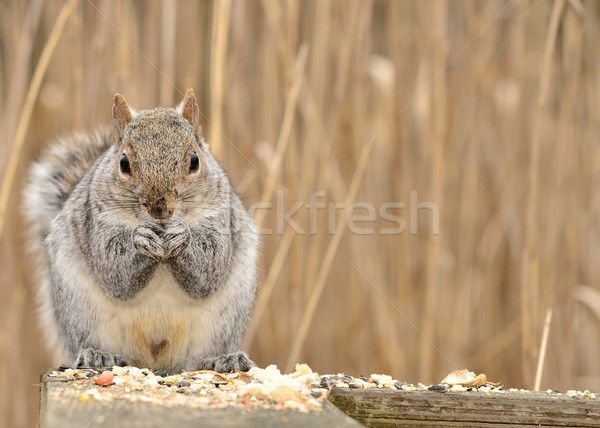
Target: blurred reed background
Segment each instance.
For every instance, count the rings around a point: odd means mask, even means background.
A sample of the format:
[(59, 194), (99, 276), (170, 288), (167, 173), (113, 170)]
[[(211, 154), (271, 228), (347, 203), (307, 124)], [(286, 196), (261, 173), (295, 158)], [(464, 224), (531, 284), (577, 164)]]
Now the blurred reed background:
[[(600, 390), (600, 221), (600, 105), (600, 2), (590, 1), (479, 1), (354, 0), (78, 1), (0, 1), (0, 169), (3, 179), (0, 197), (0, 318), (0, 426), (25, 427), (36, 423), (39, 372), (50, 367), (35, 320), (34, 285), (23, 249), (23, 224), (18, 211), (25, 170), (50, 137), (110, 122), (113, 92), (121, 91), (135, 108), (177, 104), (186, 88), (194, 87), (200, 104), (204, 134), (247, 205), (272, 202), (273, 210), (255, 210), (257, 222), (274, 233), (262, 235), (261, 288), (245, 347), (261, 367), (273, 363), (288, 371), (297, 360), (322, 373), (344, 372), (356, 375), (383, 372), (405, 381), (438, 382), (451, 369), (467, 367), (507, 386), (532, 388), (547, 308), (554, 309), (541, 388)], [(328, 206), (316, 210), (311, 232), (311, 211), (304, 205), (291, 217), (306, 233), (302, 235), (285, 223), (278, 233), (276, 204), (286, 212), (298, 203), (308, 204), (314, 192), (324, 191), (319, 203), (363, 203), (350, 214), (371, 216), (364, 204), (405, 203), (389, 212), (407, 221), (403, 233), (382, 234), (398, 224), (376, 213), (376, 219), (355, 224), (375, 232), (360, 235), (345, 225), (343, 207), (331, 214)], [(434, 234), (433, 211), (422, 206), (412, 218), (417, 203), (432, 202), (439, 210), (439, 235)]]

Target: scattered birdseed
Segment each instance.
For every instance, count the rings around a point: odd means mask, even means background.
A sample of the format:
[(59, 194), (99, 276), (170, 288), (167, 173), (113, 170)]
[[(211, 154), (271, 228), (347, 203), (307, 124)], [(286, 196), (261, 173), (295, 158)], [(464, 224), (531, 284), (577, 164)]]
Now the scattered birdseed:
[[(155, 377), (148, 377), (144, 380), (144, 384), (151, 387), (157, 387), (159, 386), (159, 382), (157, 378)], [(185, 385), (187, 386), (191, 385), (188, 383), (190, 382), (185, 382), (189, 385)]]
[(100, 376), (94, 377), (94, 382), (95, 384), (104, 386), (109, 385), (113, 383), (114, 375), (112, 371), (104, 371)]
[(241, 408), (263, 407), (284, 409), (292, 409), (302, 412), (319, 411), (330, 389), (319, 388), (320, 377), (307, 366), (298, 364), (294, 373), (283, 375), (276, 366), (270, 366), (264, 369), (254, 368), (247, 373), (241, 372), (224, 374), (206, 370), (169, 375), (167, 373), (134, 367), (116, 367), (101, 373), (94, 371), (94, 379), (88, 378), (89, 369), (71, 369), (64, 366), (62, 371), (50, 371), (45, 378), (50, 381), (72, 382), (74, 387), (62, 391), (63, 397), (56, 395), (51, 399), (60, 399), (67, 395), (72, 394), (83, 403), (90, 401), (110, 402), (116, 400), (138, 401), (171, 407), (176, 406), (184, 406), (200, 408), (217, 408), (231, 406)]
[(130, 376), (135, 379), (140, 379), (145, 376), (144, 375), (144, 374), (141, 369), (140, 369), (136, 367), (130, 367), (128, 371), (129, 376)]
[(446, 392), (446, 386), (444, 385), (433, 385), (429, 387), (428, 390), (432, 391), (441, 392)]
[(134, 367), (114, 367), (110, 370), (84, 369), (75, 369), (65, 366), (46, 374), (47, 382), (72, 382), (73, 387), (51, 396), (51, 400), (60, 400), (70, 394), (83, 403), (91, 401), (107, 402), (122, 400), (152, 403), (168, 407), (181, 406), (196, 408), (211, 408), (234, 407), (247, 409), (256, 408), (292, 409), (302, 412), (319, 411), (332, 388), (367, 389), (373, 388), (386, 389), (400, 393), (419, 391), (423, 393), (435, 392), (439, 393), (470, 394), (475, 392), (489, 394), (538, 394), (556, 396), (564, 395), (578, 399), (597, 400), (596, 394), (589, 391), (570, 390), (564, 393), (551, 390), (535, 392), (512, 388), (506, 391), (498, 384), (487, 381), (479, 385), (486, 376), (464, 371), (466, 377), (445, 378), (445, 382), (435, 385), (418, 384), (414, 385), (399, 381), (388, 375), (372, 374), (368, 377), (354, 377), (341, 373), (321, 376), (305, 364), (298, 364), (294, 373), (282, 374), (274, 364), (264, 368), (254, 367), (247, 372), (223, 373), (205, 370), (175, 374)]
[(455, 392), (463, 392), (467, 391), (467, 388), (463, 386), (459, 385), (453, 385), (450, 389), (450, 391)]
[(128, 373), (128, 369), (127, 367), (113, 366), (112, 371), (115, 376), (124, 376)]

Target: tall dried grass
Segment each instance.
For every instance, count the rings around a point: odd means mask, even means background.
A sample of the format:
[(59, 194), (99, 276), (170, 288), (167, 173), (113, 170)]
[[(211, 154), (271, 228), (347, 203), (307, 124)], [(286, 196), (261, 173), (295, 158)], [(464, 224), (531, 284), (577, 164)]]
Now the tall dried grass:
[[(600, 284), (600, 197), (595, 185), (600, 184), (600, 56), (600, 4), (592, 1), (409, 1), (382, 0), (232, 1), (52, 1), (0, 2), (0, 92), (2, 203), (0, 294), (0, 380), (0, 425), (20, 427), (35, 424), (38, 372), (48, 367), (34, 319), (32, 268), (23, 254), (23, 226), (18, 210), (25, 169), (50, 136), (109, 122), (112, 93), (122, 91), (136, 108), (177, 103), (188, 86), (195, 89), (203, 115), (203, 131), (248, 205), (271, 202), (273, 209), (256, 211), (258, 223), (274, 233), (262, 235), (262, 287), (246, 341), (247, 350), (259, 365), (274, 363), (287, 370), (297, 361), (306, 361), (319, 372), (388, 373), (407, 381), (435, 382), (451, 369), (467, 367), (511, 386), (533, 387), (535, 376), (543, 388), (600, 390), (598, 295)], [(303, 235), (286, 225), (278, 231), (278, 202), (285, 212), (299, 202), (308, 204), (316, 191), (324, 191), (318, 202), (346, 204), (336, 210), (302, 208), (291, 218), (307, 233)], [(368, 202), (377, 209), (386, 202), (404, 202), (392, 212), (407, 222), (401, 234), (379, 233), (396, 225), (378, 215), (371, 221), (366, 207), (350, 208), (351, 202)], [(348, 213), (366, 216), (355, 226), (375, 229), (373, 234), (358, 234), (343, 221)], [(432, 229), (433, 211), (427, 201), (439, 208), (440, 235)], [(551, 308), (554, 317), (543, 342), (544, 314)], [(540, 361), (540, 343), (547, 351)]]

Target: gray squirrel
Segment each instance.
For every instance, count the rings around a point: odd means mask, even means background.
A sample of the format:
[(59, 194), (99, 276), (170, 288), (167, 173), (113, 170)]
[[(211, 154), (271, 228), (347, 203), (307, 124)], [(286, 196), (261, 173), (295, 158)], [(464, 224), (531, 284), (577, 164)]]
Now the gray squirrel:
[(233, 189), (224, 171), (212, 155), (203, 139), (199, 123), (199, 109), (193, 91), (189, 89), (179, 107), (134, 111), (121, 94), (114, 95), (113, 116), (114, 126), (60, 140), (43, 152), (41, 160), (33, 164), (25, 189), (24, 214), (29, 224), (29, 246), (38, 259), (40, 319), (55, 359), (79, 367), (100, 367), (134, 365), (173, 372), (207, 369), (225, 372), (250, 369), (254, 364), (239, 348), (254, 301), (256, 286), (257, 235), (252, 220)]

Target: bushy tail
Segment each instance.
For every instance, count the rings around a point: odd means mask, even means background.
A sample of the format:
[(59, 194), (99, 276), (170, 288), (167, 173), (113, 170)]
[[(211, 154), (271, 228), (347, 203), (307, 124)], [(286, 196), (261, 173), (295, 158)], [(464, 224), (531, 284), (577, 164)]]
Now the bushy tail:
[(42, 153), (38, 161), (31, 166), (28, 176), (28, 180), (24, 188), (24, 195), (23, 213), (28, 222), (30, 243), (34, 246), (41, 245), (47, 234), (50, 224), (59, 212), (75, 187), (87, 171), (91, 169), (99, 156), (110, 147), (113, 142), (110, 128), (101, 128), (94, 133), (76, 134), (56, 140), (46, 149)]
[(42, 153), (38, 161), (32, 164), (28, 176), (28, 180), (24, 187), (23, 196), (23, 214), (27, 221), (27, 247), (34, 263), (35, 280), (37, 284), (38, 319), (47, 345), (53, 356), (53, 365), (65, 361), (66, 356), (51, 303), (51, 288), (47, 260), (43, 247), (52, 221), (60, 211), (79, 181), (93, 166), (99, 156), (112, 145), (113, 140), (109, 127), (89, 134), (77, 134), (56, 140)]

